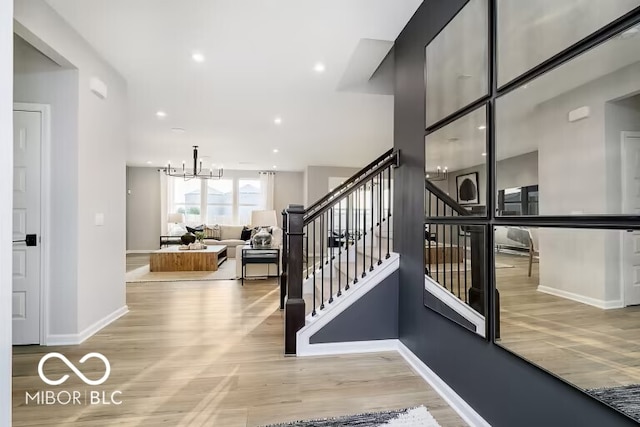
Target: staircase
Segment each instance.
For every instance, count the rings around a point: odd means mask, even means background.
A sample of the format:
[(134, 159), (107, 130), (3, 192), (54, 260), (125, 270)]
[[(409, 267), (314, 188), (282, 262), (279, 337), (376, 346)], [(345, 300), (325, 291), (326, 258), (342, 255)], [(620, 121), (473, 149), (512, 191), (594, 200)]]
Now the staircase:
[(297, 351), (297, 338), (299, 334), (311, 330), (338, 313), (390, 274), (390, 266), (395, 263), (397, 269), (398, 256), (392, 252), (393, 248), (392, 214), (393, 206), (393, 170), (398, 158), (397, 153), (389, 150), (357, 173), (337, 188), (307, 208), (297, 205), (291, 205), (283, 213), (283, 227), (285, 234), (283, 245), (283, 274), (281, 278), (281, 307), (285, 307), (285, 354), (295, 355)]
[[(488, 280), (485, 259), (486, 251), (492, 249), (487, 247), (487, 235), (491, 230), (473, 220), (480, 215), (487, 215), (484, 211), (470, 211), (455, 201), (431, 180), (425, 178), (425, 208), (426, 212), (425, 233), (425, 290), (452, 309), (459, 316), (459, 320), (480, 334), (485, 336), (485, 296)], [(496, 309), (496, 319), (499, 319), (499, 296), (496, 289), (495, 293)], [(496, 333), (499, 338), (499, 322), (496, 323)], [(428, 299), (426, 305), (430, 305)]]

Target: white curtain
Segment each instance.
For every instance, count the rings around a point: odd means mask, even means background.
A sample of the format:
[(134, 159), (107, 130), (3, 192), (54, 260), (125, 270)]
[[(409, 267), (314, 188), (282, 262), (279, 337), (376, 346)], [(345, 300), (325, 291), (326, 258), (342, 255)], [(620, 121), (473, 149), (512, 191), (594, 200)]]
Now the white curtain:
[(263, 210), (274, 210), (274, 198), (275, 176), (275, 172), (260, 172), (261, 192), (261, 202)]
[(169, 193), (168, 178), (164, 173), (159, 173), (160, 185), (160, 223), (161, 226), (160, 235), (168, 235), (168, 215), (170, 202), (171, 198)]

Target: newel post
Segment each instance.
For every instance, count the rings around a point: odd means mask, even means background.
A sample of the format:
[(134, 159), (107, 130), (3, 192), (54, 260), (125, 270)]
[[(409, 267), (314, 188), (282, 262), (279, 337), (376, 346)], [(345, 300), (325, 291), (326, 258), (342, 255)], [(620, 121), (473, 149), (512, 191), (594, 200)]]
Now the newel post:
[[(468, 226), (467, 229), (470, 233), (471, 255), (471, 287), (469, 290), (469, 305), (475, 310), (486, 317), (485, 308), (485, 296), (488, 288), (486, 282), (486, 267), (493, 268), (487, 264), (488, 259), (485, 255), (487, 249), (487, 245), (484, 227), (480, 226)], [(500, 302), (497, 288), (494, 295), (495, 307), (495, 326), (496, 338), (500, 338)]]
[(289, 205), (287, 212), (288, 221), (286, 237), (288, 241), (287, 282), (287, 298), (285, 306), (285, 355), (296, 355), (296, 334), (305, 325), (305, 303), (303, 297), (303, 223), (303, 218), (305, 211), (303, 205)]
[(282, 252), (281, 256), (282, 264), (282, 272), (280, 278), (280, 310), (284, 309), (285, 298), (287, 290), (288, 266), (288, 258), (289, 254), (288, 249), (288, 238), (287, 233), (288, 221), (286, 209), (282, 210)]

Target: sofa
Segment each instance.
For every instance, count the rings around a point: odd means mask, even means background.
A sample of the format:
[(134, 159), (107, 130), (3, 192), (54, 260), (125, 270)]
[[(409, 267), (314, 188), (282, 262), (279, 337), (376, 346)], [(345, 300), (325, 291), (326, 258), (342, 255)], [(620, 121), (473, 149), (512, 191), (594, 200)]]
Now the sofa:
[(172, 226), (169, 231), (169, 235), (178, 237), (192, 230), (204, 231), (205, 235), (204, 243), (207, 245), (223, 245), (227, 246), (227, 258), (234, 258), (236, 253), (236, 247), (242, 247), (247, 241), (242, 239), (242, 233), (246, 226), (240, 225), (216, 225), (202, 225), (195, 227), (190, 227), (178, 225)]

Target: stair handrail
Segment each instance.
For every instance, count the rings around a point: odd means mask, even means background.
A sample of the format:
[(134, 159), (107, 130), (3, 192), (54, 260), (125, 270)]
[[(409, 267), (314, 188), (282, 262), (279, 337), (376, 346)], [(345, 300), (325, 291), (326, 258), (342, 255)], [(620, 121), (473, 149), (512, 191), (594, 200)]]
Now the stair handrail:
[(430, 192), (434, 194), (437, 198), (441, 200), (454, 211), (458, 213), (461, 216), (467, 216), (471, 215), (471, 213), (446, 193), (429, 180), (425, 178), (425, 188)]
[[(357, 185), (349, 185), (351, 186), (341, 188), (342, 192), (329, 200), (329, 199), (321, 206), (316, 207), (316, 209), (312, 211), (306, 209), (303, 226), (308, 224), (331, 208), (333, 206), (339, 203), (359, 188)], [(356, 175), (358, 179), (349, 181), (353, 184), (357, 182), (366, 182), (370, 179), (378, 174), (383, 170), (392, 165), (397, 164), (397, 153), (394, 153), (394, 155), (388, 158), (374, 167), (367, 170), (363, 169)]]
[(306, 208), (305, 216), (310, 214), (322, 205), (334, 200), (338, 196), (346, 189), (352, 186), (353, 184), (362, 180), (363, 176), (373, 168), (379, 167), (381, 163), (389, 160), (389, 158), (396, 159), (397, 157), (397, 152), (390, 148), (389, 150), (361, 169), (339, 186), (315, 202), (310, 206)]

